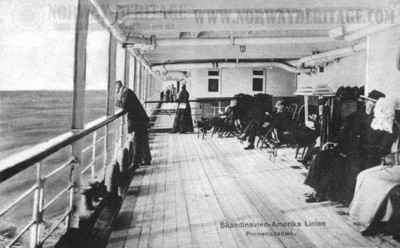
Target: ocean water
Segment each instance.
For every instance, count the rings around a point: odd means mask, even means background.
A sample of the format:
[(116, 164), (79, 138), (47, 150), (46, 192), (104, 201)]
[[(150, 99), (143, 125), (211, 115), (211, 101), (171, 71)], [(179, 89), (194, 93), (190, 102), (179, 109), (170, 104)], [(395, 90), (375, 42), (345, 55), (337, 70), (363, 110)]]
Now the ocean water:
[[(34, 145), (48, 140), (69, 130), (71, 125), (72, 105), (72, 91), (0, 91), (0, 161), (10, 155), (28, 148)], [(6, 206), (20, 194), (30, 187), (35, 184), (35, 173), (36, 169), (34, 166), (25, 170), (16, 176), (0, 184), (0, 210)], [(5, 216), (0, 218), (0, 236), (4, 229), (11, 228), (12, 234), (29, 221), (32, 214), (32, 197), (28, 197), (24, 202), (10, 212)], [(98, 118), (105, 114), (106, 99), (106, 91), (87, 91), (86, 95), (85, 122), (89, 122)], [(61, 172), (59, 176), (46, 182), (45, 187), (46, 203), (49, 196), (55, 196), (61, 189), (67, 185), (67, 172)], [(71, 149), (67, 147), (46, 159), (43, 163), (43, 171), (46, 173), (58, 167), (62, 162), (67, 160)], [(50, 226), (52, 222), (65, 211), (66, 202), (66, 198), (63, 198), (52, 207), (47, 210), (45, 215), (46, 225)]]
[[(63, 133), (69, 130), (71, 125), (72, 107), (72, 91), (0, 91), (0, 160), (5, 157), (17, 151), (19, 151)], [(85, 111), (86, 115), (85, 122), (93, 120), (105, 114), (106, 96), (106, 91), (87, 91), (86, 96), (86, 106)]]

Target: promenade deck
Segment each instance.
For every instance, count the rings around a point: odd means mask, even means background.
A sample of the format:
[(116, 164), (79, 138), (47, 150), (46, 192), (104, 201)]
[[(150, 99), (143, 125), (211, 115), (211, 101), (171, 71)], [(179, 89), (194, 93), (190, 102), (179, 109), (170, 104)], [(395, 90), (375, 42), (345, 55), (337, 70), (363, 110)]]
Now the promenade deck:
[[(379, 236), (368, 238), (361, 236), (358, 227), (352, 223), (346, 215), (339, 215), (341, 211), (348, 211), (344, 207), (331, 202), (313, 203), (306, 203), (304, 194), (312, 190), (303, 184), (306, 170), (293, 159), (293, 149), (279, 149), (277, 159), (271, 159), (265, 150), (246, 151), (236, 138), (212, 138), (200, 139), (194, 134), (152, 133), (153, 165), (139, 169), (133, 179), (109, 239), (108, 248), (137, 247), (225, 247), (229, 248), (240, 247), (322, 247), (326, 248), (349, 247), (399, 247), (400, 245), (390, 237)], [(258, 227), (242, 227), (246, 224), (264, 224)], [(227, 228), (226, 224), (240, 225), (232, 228)]]

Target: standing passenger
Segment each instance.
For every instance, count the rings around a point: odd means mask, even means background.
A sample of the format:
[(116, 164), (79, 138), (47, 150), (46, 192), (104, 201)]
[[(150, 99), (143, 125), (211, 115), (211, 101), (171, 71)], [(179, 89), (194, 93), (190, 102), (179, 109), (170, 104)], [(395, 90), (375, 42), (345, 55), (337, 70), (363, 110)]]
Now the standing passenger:
[(171, 102), (171, 90), (169, 86), (166, 88), (165, 96), (166, 98), (166, 102)]
[(122, 109), (127, 112), (128, 128), (128, 133), (130, 134), (134, 132), (134, 148), (135, 152), (134, 157), (134, 165), (137, 166), (142, 164), (145, 165), (150, 165), (151, 161), (151, 155), (149, 145), (148, 128), (149, 122), (149, 118), (147, 114), (134, 92), (128, 88), (123, 85), (121, 81), (116, 81), (116, 105)]
[(172, 94), (170, 95), (172, 95), (172, 99), (171, 99), (174, 103), (176, 101), (177, 95), (177, 90), (175, 86), (173, 85), (172, 84), (171, 89)]
[(163, 102), (164, 100), (164, 91), (163, 89), (160, 93), (160, 101)]
[(189, 94), (187, 90), (185, 85), (182, 85), (177, 101), (178, 101), (178, 107), (175, 118), (172, 132), (178, 132), (182, 133), (189, 132), (193, 132), (193, 125), (189, 100)]

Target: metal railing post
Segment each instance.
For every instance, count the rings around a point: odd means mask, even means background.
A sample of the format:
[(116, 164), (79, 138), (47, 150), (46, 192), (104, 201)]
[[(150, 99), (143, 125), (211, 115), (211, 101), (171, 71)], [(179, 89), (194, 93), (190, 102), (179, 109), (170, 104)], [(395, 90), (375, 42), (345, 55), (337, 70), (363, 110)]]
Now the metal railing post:
[(107, 167), (108, 159), (108, 138), (109, 140), (108, 136), (109, 132), (108, 127), (108, 123), (104, 128), (104, 133), (103, 152), (103, 170), (102, 168), (103, 177), (105, 177), (106, 165)]
[[(74, 185), (74, 172), (77, 167), (76, 163), (76, 159), (74, 159), (70, 164), (70, 171), (68, 179), (68, 183), (71, 185)], [(69, 191), (69, 195), (68, 210), (71, 214), (72, 213), (74, 206), (74, 191), (75, 187), (72, 187)], [(65, 222), (68, 227), (71, 217), (70, 215), (66, 218)]]
[(44, 182), (41, 173), (41, 163), (37, 163), (36, 180), (37, 190), (36, 188), (34, 196), (33, 215), (33, 219), (34, 223), (32, 227), (31, 226), (30, 241), (30, 247), (32, 248), (36, 248), (40, 241), (40, 237), (42, 218), (42, 212), (44, 197), (43, 198)]
[(91, 175), (91, 180), (93, 181), (95, 178), (95, 174), (96, 158), (96, 149), (97, 137), (97, 133), (96, 130), (93, 134), (92, 147), (92, 158)]
[[(84, 168), (79, 168), (82, 163), (82, 155), (92, 147), (92, 144), (83, 149), (83, 145), (82, 140), (92, 134), (97, 137), (99, 129), (110, 123), (118, 122), (118, 119), (124, 117), (124, 111), (119, 111), (115, 115), (108, 117), (103, 117), (88, 124), (82, 129), (77, 129), (54, 138), (45, 143), (46, 145), (40, 144), (7, 159), (2, 161), (6, 168), (15, 168), (12, 173), (2, 170), (3, 176), (0, 181), (3, 182), (15, 175), (26, 169), (36, 167), (36, 182), (28, 189), (21, 193), (19, 193), (13, 201), (0, 208), (0, 219), (4, 216), (12, 209), (17, 209), (17, 205), (23, 205), (24, 201), (33, 195), (32, 208), (32, 213), (30, 221), (24, 227), (20, 228), (10, 241), (6, 240), (5, 247), (19, 246), (22, 242), (21, 238), (26, 234), (28, 237), (26, 246), (37, 248), (42, 246), (55, 231), (64, 223), (67, 228), (79, 228), (79, 209), (81, 197), (81, 175), (88, 170), (92, 166), (92, 162)], [(42, 170), (42, 161), (51, 155), (72, 145), (72, 156), (66, 162), (49, 172), (46, 170)], [(46, 195), (45, 184), (49, 179), (55, 178), (70, 167), (68, 175), (68, 185), (53, 196)], [(64, 206), (67, 206), (67, 211), (63, 214), (61, 218), (56, 218), (49, 220), (52, 225), (45, 229), (44, 224), (44, 213), (60, 199), (64, 199), (68, 200)], [(98, 142), (97, 138), (93, 138), (93, 143)], [(24, 164), (22, 168), (20, 164)]]
[(79, 228), (79, 224), (80, 218), (79, 216), (81, 211), (80, 207), (81, 197), (81, 173), (79, 168), (81, 167), (82, 163), (82, 142), (80, 141), (76, 141), (72, 146), (72, 152), (76, 159), (76, 160), (72, 168), (71, 167), (72, 173), (72, 196), (71, 200), (72, 200), (71, 206), (72, 212), (71, 210), (71, 215), (69, 219), (69, 227), (72, 228)]

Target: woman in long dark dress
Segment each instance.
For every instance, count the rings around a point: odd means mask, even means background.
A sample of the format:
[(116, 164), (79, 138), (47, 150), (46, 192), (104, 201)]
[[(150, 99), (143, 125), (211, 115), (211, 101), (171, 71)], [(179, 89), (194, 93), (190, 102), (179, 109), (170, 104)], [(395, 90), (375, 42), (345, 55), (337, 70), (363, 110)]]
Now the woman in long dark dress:
[(356, 179), (359, 172), (379, 164), (381, 157), (390, 152), (390, 147), (394, 140), (392, 136), (381, 131), (372, 129), (371, 124), (373, 117), (373, 109), (375, 101), (385, 96), (383, 93), (373, 90), (366, 99), (366, 107), (353, 113), (346, 118), (339, 133), (339, 135), (337, 147), (319, 152), (311, 164), (310, 169), (304, 184), (311, 186), (315, 190), (315, 194), (307, 199), (308, 202), (320, 201), (328, 199), (338, 201), (349, 204), (353, 196)]
[(186, 85), (182, 85), (182, 87), (177, 100), (178, 104), (178, 107), (174, 121), (173, 128), (172, 132), (178, 132), (182, 133), (189, 132), (193, 132), (193, 123), (191, 114), (191, 110), (189, 102), (189, 93), (186, 89)]

